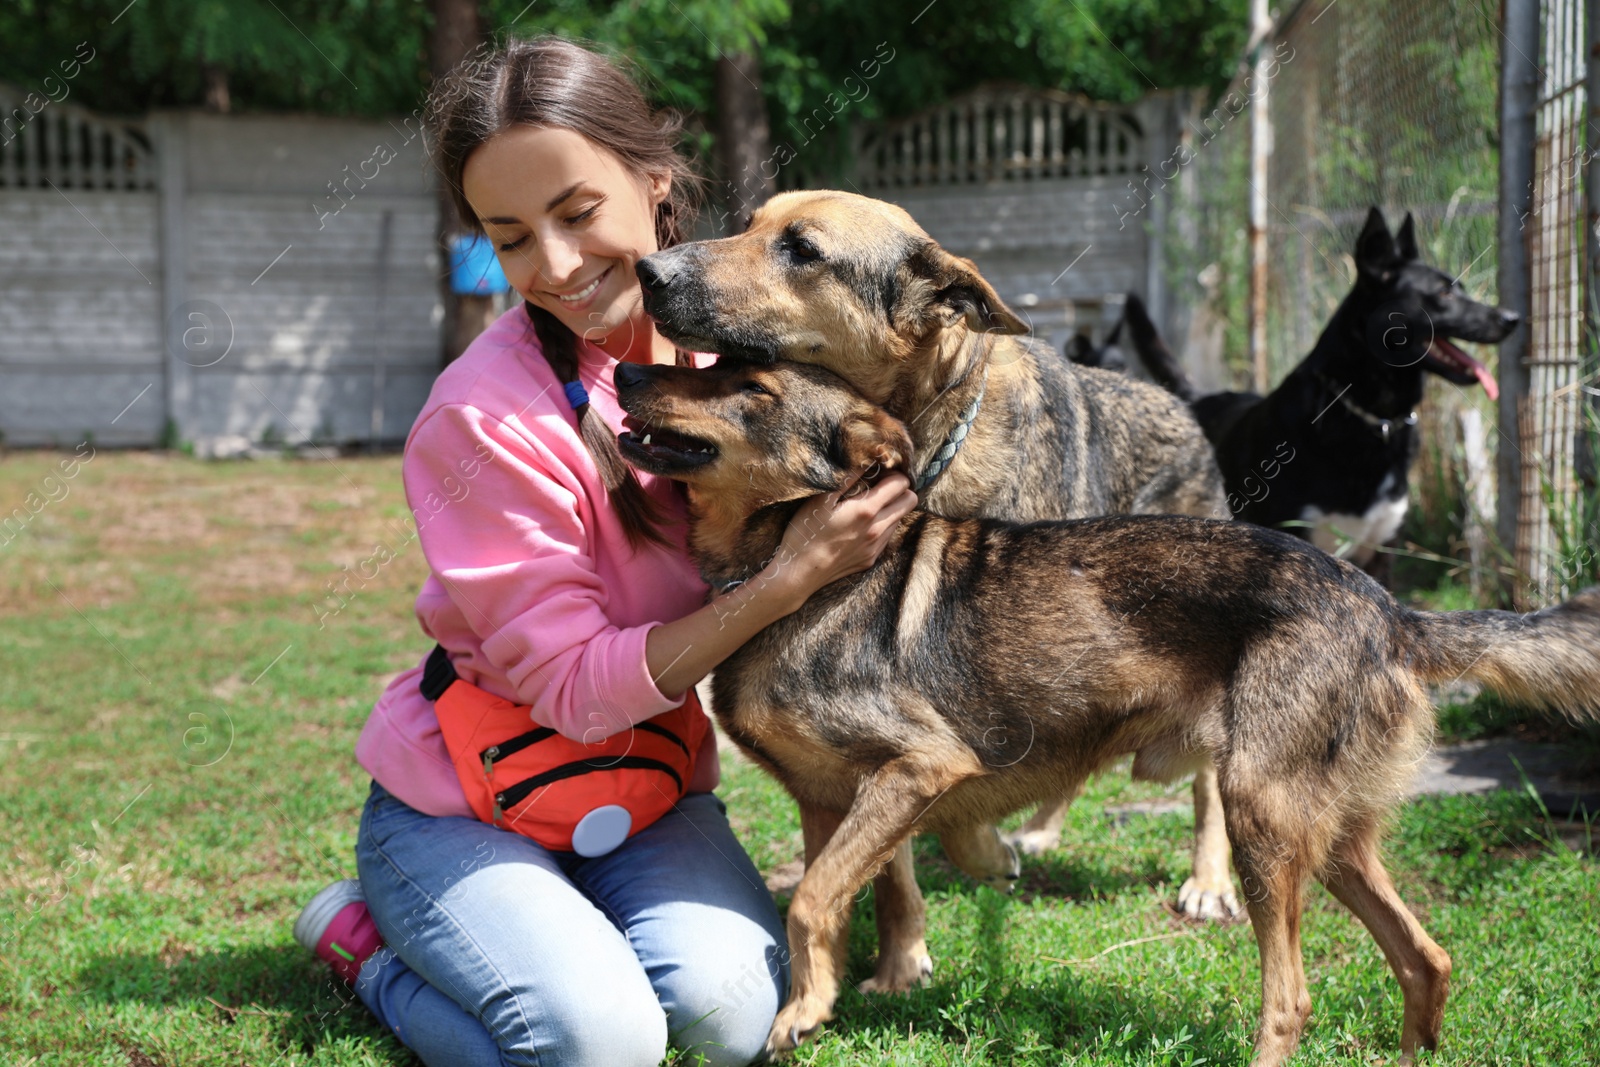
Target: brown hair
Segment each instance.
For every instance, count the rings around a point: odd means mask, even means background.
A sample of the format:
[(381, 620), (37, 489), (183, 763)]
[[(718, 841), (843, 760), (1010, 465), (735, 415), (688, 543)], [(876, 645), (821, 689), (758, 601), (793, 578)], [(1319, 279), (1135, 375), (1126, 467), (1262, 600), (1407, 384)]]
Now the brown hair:
[[(700, 206), (703, 182), (676, 147), (683, 125), (682, 115), (671, 109), (652, 110), (636, 81), (610, 59), (560, 37), (546, 36), (525, 40), (510, 40), (498, 48), (482, 49), (459, 64), (434, 87), (428, 103), (428, 125), (432, 134), (431, 152), (459, 217), (472, 230), (482, 233), (482, 225), (464, 195), (460, 181), (469, 155), (497, 134), (516, 125), (570, 129), (615, 154), (636, 177), (668, 171), (672, 180), (669, 195), (657, 208), (654, 225), (659, 249), (681, 243)], [(615, 436), (587, 402), (576, 410), (581, 437), (593, 458), (629, 541), (636, 548), (647, 541), (666, 544), (658, 528), (662, 515), (618, 450)], [(563, 384), (577, 380), (578, 339), (552, 312), (524, 302), (544, 356)], [(688, 357), (680, 349), (677, 362), (685, 364)]]

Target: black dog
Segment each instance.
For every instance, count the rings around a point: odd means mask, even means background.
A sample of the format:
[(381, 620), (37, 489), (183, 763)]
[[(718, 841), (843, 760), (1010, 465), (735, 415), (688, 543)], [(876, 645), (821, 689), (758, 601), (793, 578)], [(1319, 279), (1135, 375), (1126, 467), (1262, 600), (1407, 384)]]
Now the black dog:
[(1411, 214), (1392, 236), (1380, 210), (1373, 207), (1356, 245), (1357, 280), (1310, 353), (1268, 397), (1237, 391), (1200, 396), (1160, 338), (1137, 296), (1128, 297), (1124, 314), (1134, 348), (1157, 381), (1189, 403), (1216, 451), (1235, 518), (1271, 527), (1294, 521), (1293, 532), (1383, 578), (1390, 555), (1377, 550), (1396, 536), (1408, 504), (1408, 470), (1417, 452), (1416, 407), (1422, 397), (1424, 370), (1458, 384), (1481, 383), (1493, 399), (1499, 390), (1489, 371), (1450, 340), (1495, 344), (1503, 340), (1521, 320), (1517, 313), (1469, 300), (1456, 279), (1420, 261)]
[(1126, 358), (1118, 340), (1125, 321), (1119, 320), (1109, 333), (1102, 345), (1096, 346), (1086, 334), (1076, 333), (1063, 345), (1063, 354), (1072, 362), (1080, 365), (1121, 372), (1127, 369)]

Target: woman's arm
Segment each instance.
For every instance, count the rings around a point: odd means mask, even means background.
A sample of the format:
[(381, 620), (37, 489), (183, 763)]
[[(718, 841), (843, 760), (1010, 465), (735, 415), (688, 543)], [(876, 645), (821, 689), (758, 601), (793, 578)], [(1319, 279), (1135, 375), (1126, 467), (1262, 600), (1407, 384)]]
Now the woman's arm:
[[(479, 386), (487, 404), (448, 402), (425, 414), (412, 431), (402, 469), (406, 495), (416, 517), (419, 543), (433, 575), (417, 605), (425, 629), (450, 649), (464, 678), (531, 710), (532, 720), (575, 740), (603, 738), (674, 707), (683, 699), (670, 700), (655, 687), (646, 666), (646, 638), (657, 622), (622, 627), (612, 619), (615, 575), (592, 554), (602, 534), (591, 527), (605, 507), (596, 479), (586, 480), (586, 450), (577, 437), (558, 428), (568, 417), (549, 396), (526, 402), (514, 425), (491, 414), (517, 402)], [(648, 571), (627, 577), (647, 584), (656, 578)], [(436, 614), (445, 631), (428, 630), (428, 619)], [(461, 640), (463, 626), (476, 638), (475, 647)]]
[[(803, 509), (786, 534), (777, 564), (738, 589), (678, 620), (619, 628), (607, 613), (611, 593), (588, 553), (592, 535), (580, 516), (585, 489), (541, 439), (512, 429), (480, 408), (450, 403), (429, 414), (411, 433), (403, 473), (408, 500), (417, 516), (419, 541), (440, 589), (479, 640), (482, 657), (503, 674), (510, 691), (499, 694), (532, 707), (534, 720), (576, 740), (602, 738), (678, 705), (684, 692), (761, 628), (798, 607), (820, 585), (871, 565), (899, 519), (916, 501), (901, 476), (891, 476), (870, 493), (840, 502), (821, 500)], [(523, 420), (556, 416), (531, 411)], [(461, 464), (478, 460), (467, 474)], [(799, 528), (802, 515), (812, 528)]]
[(822, 497), (802, 510), (790, 524), (775, 560), (756, 576), (691, 614), (651, 629), (646, 641), (646, 660), (651, 677), (664, 695), (684, 693), (765, 626), (798, 609), (813, 592), (830, 582), (868, 568), (875, 562), (901, 518), (914, 508), (918, 499), (903, 474), (893, 472), (862, 494), (850, 497), (849, 489)]

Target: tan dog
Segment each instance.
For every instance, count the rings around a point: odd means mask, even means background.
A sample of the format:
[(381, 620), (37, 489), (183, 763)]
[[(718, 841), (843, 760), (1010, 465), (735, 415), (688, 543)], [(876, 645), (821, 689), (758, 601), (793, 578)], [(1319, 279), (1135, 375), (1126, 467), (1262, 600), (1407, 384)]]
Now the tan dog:
[[(1229, 510), (1213, 453), (1187, 408), (1163, 389), (1110, 372), (1073, 366), (1047, 345), (1025, 336), (1026, 326), (1001, 300), (971, 262), (943, 251), (901, 208), (844, 192), (807, 192), (779, 195), (757, 211), (747, 232), (734, 238), (681, 245), (647, 257), (638, 266), (646, 307), (664, 334), (682, 346), (767, 363), (783, 358), (825, 366), (909, 426), (914, 450), (910, 470), (933, 478), (918, 490), (926, 507), (938, 515), (1028, 521), (1120, 513), (1177, 513), (1226, 519)], [(922, 934), (922, 905), (907, 847), (877, 884), (880, 950), (878, 971), (863, 990), (904, 990), (932, 968)], [(1202, 765), (1195, 776), (1196, 832), (1193, 873), (1179, 891), (1179, 907), (1193, 917), (1224, 917), (1237, 911), (1213, 772)], [(1012, 841), (1025, 851), (1038, 853), (1058, 843), (1068, 796), (1049, 801)], [(821, 814), (801, 806), (807, 841), (827, 840)]]
[[(807, 834), (808, 868), (788, 911), (793, 989), (768, 1038), (771, 1052), (787, 1051), (831, 1016), (845, 959), (844, 937), (851, 897), (920, 830), (938, 833), (950, 858), (978, 878), (1004, 877), (1011, 860), (991, 824), (1028, 803), (1070, 792), (1109, 761), (1133, 752), (1135, 776), (1165, 780), (1212, 762), (1261, 957), (1263, 1006), (1254, 1063), (1272, 1067), (1292, 1054), (1311, 1011), (1299, 939), (1304, 881), (1315, 876), (1366, 925), (1402, 985), (1404, 1062), (1438, 1043), (1452, 964), (1398, 897), (1379, 856), (1378, 828), (1428, 744), (1435, 718), (1424, 684), (1468, 676), (1524, 703), (1600, 710), (1600, 588), (1534, 616), (1495, 612), (1421, 613), (1402, 607), (1369, 576), (1290, 535), (1245, 524), (1170, 516), (1031, 523), (943, 519), (919, 510), (906, 518), (873, 569), (828, 585), (734, 653), (715, 672), (713, 709), (726, 733), (834, 830), (823, 847)], [(792, 517), (813, 493), (838, 489), (865, 469), (904, 466), (914, 449), (904, 426), (822, 369), (793, 363), (762, 367), (725, 360), (709, 371), (621, 364), (615, 375), (631, 428), (619, 441), (629, 462), (688, 485), (691, 548), (708, 582), (718, 590), (754, 576), (771, 560)], [(1032, 739), (1021, 759), (1007, 737)]]

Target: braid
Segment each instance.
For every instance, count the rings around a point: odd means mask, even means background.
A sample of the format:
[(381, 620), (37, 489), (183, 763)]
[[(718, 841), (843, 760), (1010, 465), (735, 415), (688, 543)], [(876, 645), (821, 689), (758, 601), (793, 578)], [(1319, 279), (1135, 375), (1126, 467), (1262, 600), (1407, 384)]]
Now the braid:
[[(611, 429), (588, 402), (575, 409), (581, 438), (594, 461), (631, 546), (636, 550), (648, 542), (671, 548), (660, 527), (664, 520), (659, 507), (644, 490), (631, 467), (622, 457)], [(529, 302), (524, 303), (545, 357), (563, 385), (578, 380), (577, 337), (551, 313)], [(690, 365), (688, 354), (678, 349), (678, 365)]]

